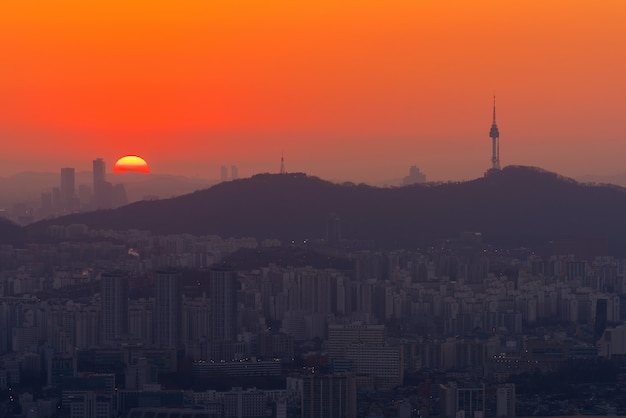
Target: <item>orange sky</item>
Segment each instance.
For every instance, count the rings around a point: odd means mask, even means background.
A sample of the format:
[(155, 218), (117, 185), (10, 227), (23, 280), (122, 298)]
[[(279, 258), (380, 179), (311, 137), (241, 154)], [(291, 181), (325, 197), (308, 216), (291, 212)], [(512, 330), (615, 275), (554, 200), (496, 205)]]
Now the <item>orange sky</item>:
[(497, 93), (502, 163), (532, 165), (569, 175), (623, 173), (626, 148), (626, 1), (620, 0), (587, 1), (567, 0), (474, 1), (415, 0), (373, 1), (131, 0), (86, 1), (82, 0), (1, 0), (0, 9), (0, 176), (24, 170), (56, 170), (67, 165), (88, 171), (93, 158), (104, 157), (110, 170), (118, 156), (138, 153), (149, 162), (153, 171), (218, 178), (220, 164), (237, 164), (241, 175), (278, 170), (282, 151), (288, 168), (330, 179), (365, 181), (403, 177), (414, 163), (432, 180), (469, 179), (481, 176), (490, 163), (491, 94)]

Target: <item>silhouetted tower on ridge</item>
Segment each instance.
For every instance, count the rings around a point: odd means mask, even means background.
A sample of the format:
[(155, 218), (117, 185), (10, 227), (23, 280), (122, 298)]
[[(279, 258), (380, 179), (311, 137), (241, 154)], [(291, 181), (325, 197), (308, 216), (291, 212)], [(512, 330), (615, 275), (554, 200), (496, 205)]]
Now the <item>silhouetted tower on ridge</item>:
[(284, 156), (284, 155), (285, 154), (281, 154), (281, 161), (280, 170), (280, 174), (285, 174)]
[(499, 147), (499, 130), (496, 121), (496, 107), (495, 96), (494, 94), (493, 103), (493, 119), (489, 135), (492, 140), (492, 165), (491, 170), (500, 170)]

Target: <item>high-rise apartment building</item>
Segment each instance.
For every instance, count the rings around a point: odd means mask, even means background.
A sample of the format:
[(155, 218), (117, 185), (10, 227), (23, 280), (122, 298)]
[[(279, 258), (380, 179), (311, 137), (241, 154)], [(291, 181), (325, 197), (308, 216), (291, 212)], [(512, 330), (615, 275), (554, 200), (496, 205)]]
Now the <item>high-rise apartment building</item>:
[(213, 266), (209, 271), (210, 306), (210, 340), (215, 342), (226, 341), (235, 341), (237, 332), (237, 273), (231, 266)]
[(155, 272), (155, 299), (153, 321), (154, 330), (153, 332), (155, 345), (162, 347), (178, 347), (180, 344), (181, 331), (180, 331), (182, 311), (181, 288), (181, 273), (177, 270), (173, 268), (168, 268), (159, 270)]
[(129, 282), (128, 274), (119, 270), (114, 271), (106, 272), (101, 274), (102, 323), (103, 341), (109, 341), (121, 338), (126, 337), (128, 333), (129, 315), (128, 304)]
[(402, 348), (399, 346), (368, 344), (369, 343), (354, 343), (347, 346), (345, 350), (345, 359), (349, 361), (352, 365), (351, 370), (357, 373), (372, 376), (375, 384), (378, 389), (390, 389), (396, 386), (402, 385), (404, 374), (404, 360)]
[(496, 387), (496, 417), (512, 417), (516, 416), (515, 407), (515, 384), (509, 383)]
[(467, 383), (449, 382), (448, 384), (440, 386), (441, 416), (455, 418), (461, 410), (466, 418), (480, 418), (484, 417), (485, 409), (485, 388), (484, 384), (476, 383)]
[(243, 390), (240, 388), (233, 388), (232, 390), (223, 394), (223, 417), (226, 418), (253, 417), (260, 417), (267, 416), (267, 396), (263, 391), (252, 389)]
[(356, 384), (354, 375), (350, 374), (342, 374), (326, 375), (312, 374), (304, 377), (302, 386), (301, 415), (304, 418), (356, 418)]
[(384, 325), (351, 324), (347, 325), (333, 324), (328, 325), (327, 353), (330, 359), (341, 359), (346, 357), (346, 348), (352, 344), (368, 344), (379, 347), (384, 345), (386, 340), (386, 330)]

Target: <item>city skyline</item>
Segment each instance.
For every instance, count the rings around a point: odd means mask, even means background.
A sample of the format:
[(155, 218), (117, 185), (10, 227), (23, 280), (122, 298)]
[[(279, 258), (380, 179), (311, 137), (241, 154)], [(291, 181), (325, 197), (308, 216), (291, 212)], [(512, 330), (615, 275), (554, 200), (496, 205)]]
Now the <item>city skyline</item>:
[(626, 127), (626, 57), (619, 53), (626, 41), (626, 4), (623, 0), (587, 1), (404, 0), (226, 1), (187, 0), (171, 1), (1, 0), (0, 11), (0, 417), (121, 417), (176, 416), (212, 418), (412, 417), (459, 418), (626, 415), (626, 169), (623, 165)]
[(498, 96), (498, 125), (501, 131), (501, 165), (532, 165), (569, 176), (620, 174), (626, 88), (621, 76), (626, 68), (626, 59), (616, 53), (626, 38), (626, 6), (614, 0), (597, 4), (530, 1), (519, 4), (487, 2), (395, 2), (393, 7), (375, 2), (317, 2), (313, 4), (276, 3), (271, 7), (253, 0), (233, 5), (188, 1), (183, 4), (112, 1), (98, 6), (71, 0), (53, 4), (38, 2), (35, 14), (32, 5), (10, 0), (0, 5), (0, 39), (7, 63), (0, 71), (0, 133), (5, 149), (0, 177), (36, 168), (52, 172), (63, 166), (87, 171), (92, 158), (103, 157), (110, 168), (124, 154), (145, 156), (153, 172), (214, 179), (221, 164), (238, 165), (240, 176), (279, 171), (281, 153), (290, 172), (302, 172), (328, 179), (373, 182), (404, 177), (409, 166), (416, 165), (431, 181), (466, 180), (480, 177), (490, 165), (489, 127), (493, 92)]

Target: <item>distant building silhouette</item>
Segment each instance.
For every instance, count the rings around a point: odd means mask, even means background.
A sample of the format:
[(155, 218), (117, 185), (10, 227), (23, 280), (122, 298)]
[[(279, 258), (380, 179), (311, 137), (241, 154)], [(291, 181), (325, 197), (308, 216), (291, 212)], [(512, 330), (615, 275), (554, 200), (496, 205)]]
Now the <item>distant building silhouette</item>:
[(40, 217), (45, 218), (52, 216), (54, 211), (53, 203), (52, 192), (43, 192), (41, 195), (41, 204)]
[(159, 270), (155, 272), (155, 300), (153, 320), (155, 345), (162, 347), (178, 347), (180, 343), (180, 327), (182, 311), (181, 290), (181, 273), (177, 270), (173, 268), (169, 268)]
[(402, 185), (407, 185), (419, 183), (423, 183), (426, 181), (426, 177), (424, 173), (421, 172), (417, 166), (413, 165), (412, 164), (409, 171), (409, 175), (403, 178)]
[(223, 181), (221, 182), (228, 181), (228, 168), (225, 166), (221, 166), (220, 169), (220, 180)]
[(94, 205), (95, 209), (104, 209), (112, 207), (113, 195), (113, 188), (112, 184), (106, 181), (106, 172), (105, 163), (102, 158), (99, 158), (93, 161), (93, 179)]
[(58, 187), (53, 187), (51, 193), (52, 191), (52, 204), (54, 208), (55, 211), (60, 211), (62, 210), (62, 206), (61, 189)]
[(102, 158), (97, 158), (99, 159), (93, 160), (93, 185), (94, 191), (97, 187), (97, 185), (105, 181), (106, 181), (105, 163)]
[(79, 204), (84, 207), (85, 206), (89, 204), (93, 194), (92, 187), (86, 184), (82, 184), (78, 186), (78, 196)]
[(112, 189), (112, 207), (116, 208), (127, 204), (128, 202), (126, 191), (124, 184), (115, 184)]
[(75, 180), (75, 168), (61, 168), (61, 208), (64, 213), (71, 213), (76, 207)]
[(238, 169), (239, 168), (235, 165), (232, 165), (231, 168), (231, 179), (234, 180), (239, 178)]

